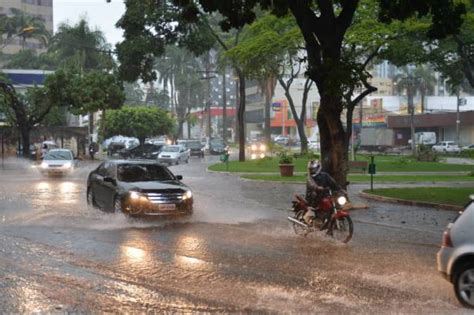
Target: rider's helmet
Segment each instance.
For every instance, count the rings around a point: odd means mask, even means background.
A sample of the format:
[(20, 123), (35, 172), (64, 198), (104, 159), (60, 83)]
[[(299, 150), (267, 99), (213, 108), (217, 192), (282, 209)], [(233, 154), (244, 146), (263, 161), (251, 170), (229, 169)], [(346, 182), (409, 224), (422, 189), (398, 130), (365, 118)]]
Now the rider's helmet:
[(321, 165), (318, 160), (311, 160), (308, 164), (308, 170), (310, 175), (314, 176), (319, 174), (321, 170)]

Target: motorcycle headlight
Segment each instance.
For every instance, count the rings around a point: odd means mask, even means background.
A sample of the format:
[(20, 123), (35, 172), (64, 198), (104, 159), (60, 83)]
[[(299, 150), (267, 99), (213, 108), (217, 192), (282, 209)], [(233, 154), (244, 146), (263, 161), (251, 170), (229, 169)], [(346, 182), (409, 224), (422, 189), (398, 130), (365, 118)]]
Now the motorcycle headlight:
[(186, 200), (192, 198), (192, 196), (193, 196), (191, 191), (189, 189), (183, 196), (183, 200)]
[(345, 196), (341, 196), (337, 198), (337, 203), (342, 206), (344, 206), (347, 202), (347, 198)]

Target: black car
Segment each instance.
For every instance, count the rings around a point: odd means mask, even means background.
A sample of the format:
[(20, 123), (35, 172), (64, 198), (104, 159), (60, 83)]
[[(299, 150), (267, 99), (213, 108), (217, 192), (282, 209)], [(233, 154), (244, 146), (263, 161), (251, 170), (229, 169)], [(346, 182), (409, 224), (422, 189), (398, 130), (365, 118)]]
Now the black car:
[(190, 156), (193, 156), (204, 157), (205, 153), (204, 147), (199, 140), (188, 140), (190, 141), (186, 141), (184, 144), (190, 151)]
[(210, 141), (209, 146), (209, 153), (212, 154), (216, 155), (221, 154), (228, 153), (229, 148), (228, 147), (223, 140), (214, 139)]
[(121, 142), (113, 142), (109, 144), (107, 148), (107, 152), (108, 156), (115, 156), (119, 155), (119, 152), (124, 149), (126, 148), (125, 144)]
[[(29, 158), (32, 160), (36, 160), (38, 155), (38, 151), (37, 147), (33, 144), (30, 144), (29, 147)], [(17, 147), (17, 156), (22, 157), (23, 157), (23, 147), (21, 143), (18, 149)]]
[(164, 145), (159, 145), (147, 143), (145, 144), (141, 144), (137, 146), (127, 149), (123, 149), (119, 151), (119, 155), (123, 158), (128, 159), (128, 158), (135, 159), (149, 159), (156, 160), (163, 146)]
[(190, 189), (181, 182), (183, 176), (176, 176), (165, 166), (149, 161), (110, 160), (100, 164), (95, 170), (90, 173), (87, 182), (87, 203), (100, 208), (105, 211), (120, 212), (135, 216), (146, 216), (191, 214), (193, 207), (193, 195)]

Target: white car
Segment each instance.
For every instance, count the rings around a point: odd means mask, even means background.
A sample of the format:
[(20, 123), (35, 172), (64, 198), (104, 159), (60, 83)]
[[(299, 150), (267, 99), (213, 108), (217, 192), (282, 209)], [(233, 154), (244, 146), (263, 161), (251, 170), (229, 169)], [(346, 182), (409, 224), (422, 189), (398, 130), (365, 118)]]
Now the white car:
[(473, 150), (474, 152), (474, 144), (472, 144), (462, 147), (461, 151), (469, 151)]
[(158, 162), (170, 165), (174, 164), (178, 165), (181, 162), (189, 163), (190, 154), (190, 150), (185, 147), (186, 146), (180, 145), (169, 145), (163, 147), (157, 158)]
[(289, 137), (281, 135), (280, 135), (276, 137), (275, 136), (274, 142), (281, 145), (288, 145), (289, 141)]
[(433, 152), (442, 153), (459, 153), (461, 152), (461, 148), (453, 141), (443, 141), (438, 144), (434, 145), (432, 148)]
[(65, 175), (72, 172), (77, 165), (77, 160), (75, 159), (72, 151), (67, 149), (52, 149), (47, 152), (44, 157), (40, 167), (41, 173), (48, 175)]
[(457, 298), (461, 304), (467, 307), (474, 308), (474, 195), (470, 195), (470, 201), (466, 207), (454, 221), (455, 222), (449, 224), (443, 235), (443, 239), (441, 248), (437, 254), (437, 261), (438, 271), (449, 281), (453, 284), (454, 290)]

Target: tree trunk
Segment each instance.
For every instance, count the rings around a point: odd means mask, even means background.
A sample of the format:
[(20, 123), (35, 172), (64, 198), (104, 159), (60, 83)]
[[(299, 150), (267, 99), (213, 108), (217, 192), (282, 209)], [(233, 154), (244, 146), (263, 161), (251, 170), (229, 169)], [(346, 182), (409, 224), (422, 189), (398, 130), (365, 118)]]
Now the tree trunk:
[(187, 118), (188, 116), (187, 123), (187, 131), (188, 139), (191, 139), (191, 121), (190, 123), (191, 117), (191, 107), (188, 107), (188, 111)]
[(183, 138), (184, 131), (183, 133), (184, 129), (183, 127), (184, 123), (184, 119), (179, 118), (178, 121), (178, 139), (183, 139), (184, 137)]
[(270, 76), (264, 83), (263, 85), (264, 89), (265, 100), (264, 111), (264, 131), (265, 141), (268, 143), (272, 142), (271, 141), (271, 123), (270, 114), (273, 96), (274, 96), (275, 86), (277, 82), (277, 80), (274, 76)]
[(222, 129), (223, 127), (222, 133), (222, 137), (225, 143), (227, 140), (227, 112), (226, 114), (227, 106), (227, 100), (226, 81), (226, 74), (225, 69), (224, 67), (223, 76), (223, 106), (222, 125)]
[(239, 80), (239, 106), (237, 115), (238, 123), (239, 147), (239, 161), (245, 161), (245, 145), (246, 141), (245, 134), (245, 109), (246, 105), (245, 84), (245, 77), (243, 73), (240, 69), (236, 69), (238, 74)]
[(344, 128), (340, 120), (341, 111), (342, 107), (341, 103), (342, 101), (340, 97), (328, 95), (323, 95), (321, 98), (321, 105), (318, 111), (317, 117), (320, 133), (321, 159), (323, 170), (329, 173), (341, 187), (345, 188), (347, 185), (346, 179), (348, 171), (348, 145)]
[(29, 158), (30, 150), (29, 151), (30, 141), (30, 128), (29, 128), (25, 126), (18, 126), (21, 136), (22, 144), (23, 148), (22, 152), (22, 156), (25, 158)]
[(93, 112), (89, 112), (89, 134), (90, 140), (89, 138), (90, 144), (93, 140), (94, 126), (94, 114)]

